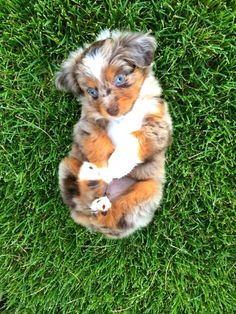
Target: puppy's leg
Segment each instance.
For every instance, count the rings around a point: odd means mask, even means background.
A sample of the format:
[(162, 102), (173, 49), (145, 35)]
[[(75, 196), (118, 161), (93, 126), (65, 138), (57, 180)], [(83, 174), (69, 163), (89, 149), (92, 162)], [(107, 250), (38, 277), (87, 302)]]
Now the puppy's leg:
[(172, 130), (171, 121), (168, 111), (167, 105), (161, 100), (157, 105), (156, 112), (148, 115), (144, 118), (142, 129), (135, 131), (128, 135), (117, 145), (116, 149), (109, 159), (108, 164), (109, 173), (111, 174), (113, 178), (120, 178), (126, 175), (132, 171), (136, 166), (142, 163), (156, 153), (163, 151), (167, 148), (170, 143)]
[(79, 197), (80, 196), (80, 192), (79, 185), (77, 179), (78, 174), (81, 166), (81, 162), (75, 158), (64, 158), (61, 162), (59, 166), (59, 182), (61, 193), (64, 203), (68, 205), (70, 208), (74, 208), (76, 206), (75, 199)]
[(124, 222), (126, 215), (132, 214), (133, 210), (138, 205), (155, 198), (157, 195), (162, 193), (161, 187), (156, 181), (152, 179), (147, 179), (149, 180), (140, 181), (131, 186), (124, 194), (120, 196), (110, 205), (111, 207), (104, 216), (104, 207), (109, 206), (106, 199), (101, 198), (96, 201), (96, 208), (98, 213), (97, 216), (83, 217), (74, 218), (76, 221), (76, 218), (78, 222), (86, 220), (87, 223), (99, 227), (103, 227), (108, 228), (114, 230), (119, 229)]
[(137, 205), (152, 199), (158, 191), (158, 187), (156, 182), (152, 179), (147, 179), (149, 180), (140, 181), (131, 186), (126, 193), (117, 198), (112, 204), (112, 208), (108, 211), (106, 216), (103, 216), (100, 211), (97, 217), (97, 222), (100, 224), (113, 229), (119, 228), (119, 226), (126, 215), (130, 214)]
[(99, 129), (86, 136), (81, 137), (80, 142), (83, 148), (83, 152), (89, 162), (93, 163), (99, 168), (107, 166), (107, 162), (110, 156), (115, 149), (114, 145), (113, 145), (111, 140), (108, 136), (104, 130)]
[(101, 174), (99, 169), (95, 164), (88, 162), (83, 162), (82, 166), (80, 168), (78, 175), (79, 185), (81, 194), (80, 199), (90, 207), (91, 204), (93, 200), (104, 195), (106, 184), (102, 179)]
[(133, 168), (140, 163), (142, 163), (142, 161), (139, 156), (139, 142), (137, 138), (131, 134), (126, 136), (122, 142), (122, 143), (118, 144), (115, 150), (111, 156), (108, 161), (108, 171), (111, 175), (114, 178), (118, 178), (118, 179), (123, 177), (132, 171)]
[[(88, 163), (81, 163), (78, 159), (71, 157), (67, 157), (62, 160), (59, 167), (59, 181), (62, 197), (65, 203), (71, 208), (76, 208), (78, 203), (84, 206), (80, 206), (88, 209), (91, 203), (95, 198), (102, 196), (105, 188), (105, 183), (101, 180), (96, 171), (95, 167)], [(89, 168), (92, 167), (93, 169)]]

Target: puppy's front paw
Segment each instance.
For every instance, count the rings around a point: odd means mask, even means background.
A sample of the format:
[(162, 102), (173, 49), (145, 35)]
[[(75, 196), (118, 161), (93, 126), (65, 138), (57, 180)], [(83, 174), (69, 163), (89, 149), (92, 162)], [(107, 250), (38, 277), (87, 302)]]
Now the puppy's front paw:
[[(84, 162), (81, 167), (79, 173), (79, 180), (82, 181), (88, 181), (93, 182), (101, 179), (101, 176), (97, 167), (93, 164), (89, 162)], [(92, 182), (91, 185), (93, 185)]]
[(108, 173), (113, 177), (111, 178), (116, 178), (118, 179), (123, 177), (132, 171), (134, 167), (138, 164), (142, 162), (139, 157), (139, 155), (140, 145), (138, 140), (135, 136), (131, 135), (128, 135), (121, 144), (118, 144), (115, 150), (108, 160)]
[(104, 216), (106, 215), (108, 210), (110, 209), (112, 205), (107, 196), (103, 196), (105, 197), (101, 197), (94, 200), (91, 205), (90, 208), (93, 214), (98, 214), (99, 210)]

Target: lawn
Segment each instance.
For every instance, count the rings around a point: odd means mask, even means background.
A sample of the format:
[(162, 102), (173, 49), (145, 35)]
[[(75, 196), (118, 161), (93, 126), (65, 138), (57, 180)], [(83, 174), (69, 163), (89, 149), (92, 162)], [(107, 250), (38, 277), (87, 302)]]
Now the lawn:
[[(235, 59), (236, 51), (233, 35), (236, 29), (234, 23), (235, 10), (233, 1), (199, 1), (181, 0), (148, 1), (42, 0), (2, 0), (0, 5), (1, 29), (0, 47), (2, 60), (0, 64), (1, 80), (0, 125), (0, 185), (1, 189), (0, 234), (0, 290), (2, 313), (51, 313), (105, 313), (161, 313), (214, 313), (236, 313), (235, 271), (235, 243), (236, 218), (233, 197), (235, 161)], [(74, 223), (60, 197), (57, 176), (58, 164), (70, 149), (72, 129), (80, 114), (80, 105), (73, 96), (57, 91), (54, 85), (54, 73), (68, 53), (86, 42), (93, 41), (99, 31), (105, 27), (147, 31), (151, 30), (158, 44), (154, 62), (154, 68), (164, 90), (164, 96), (169, 104), (174, 126), (173, 144), (168, 151), (166, 164), (167, 176), (164, 197), (160, 208), (150, 226), (123, 240), (108, 240), (97, 234), (92, 234)]]

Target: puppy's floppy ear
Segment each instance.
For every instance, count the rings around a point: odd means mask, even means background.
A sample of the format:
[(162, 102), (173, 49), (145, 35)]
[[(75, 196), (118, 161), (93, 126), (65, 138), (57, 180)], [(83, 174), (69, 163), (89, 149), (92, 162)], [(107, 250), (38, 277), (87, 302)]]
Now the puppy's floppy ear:
[(150, 66), (153, 60), (154, 54), (156, 47), (156, 43), (155, 38), (147, 33), (136, 33), (128, 32), (123, 35), (122, 37), (122, 34), (119, 40), (119, 44), (125, 48), (125, 55), (127, 55), (127, 61), (129, 61), (133, 63), (137, 66), (142, 68)]
[(78, 83), (76, 70), (78, 69), (78, 65), (80, 61), (82, 52), (84, 51), (81, 48), (71, 53), (66, 61), (62, 64), (61, 69), (60, 71), (56, 73), (56, 77), (55, 81), (56, 87), (60, 90), (72, 92), (75, 96), (77, 96), (81, 95), (82, 91)]

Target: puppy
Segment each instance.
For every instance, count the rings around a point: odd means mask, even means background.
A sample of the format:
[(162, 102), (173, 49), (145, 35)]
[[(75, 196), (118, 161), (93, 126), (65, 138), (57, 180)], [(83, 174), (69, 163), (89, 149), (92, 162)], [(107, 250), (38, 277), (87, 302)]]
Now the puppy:
[(156, 43), (154, 37), (144, 33), (112, 31), (105, 30), (101, 32), (96, 41), (71, 53), (68, 58), (62, 65), (56, 77), (56, 86), (61, 90), (68, 91), (79, 97), (82, 104), (81, 118), (75, 126), (72, 147), (68, 157), (62, 160), (59, 167), (59, 183), (63, 200), (71, 209), (71, 215), (75, 222), (92, 230), (100, 232), (110, 238), (122, 238), (147, 225), (152, 219), (162, 197), (163, 187), (165, 179), (165, 152), (170, 142), (172, 131), (172, 124), (167, 105), (161, 98), (161, 88), (152, 71), (152, 64)]

